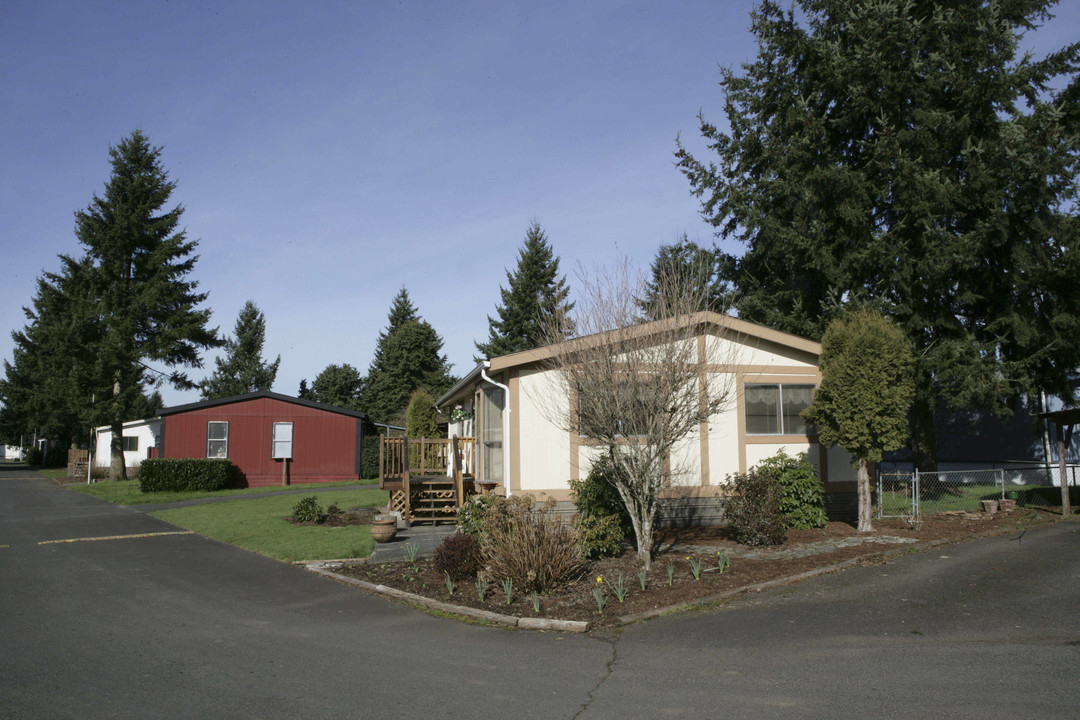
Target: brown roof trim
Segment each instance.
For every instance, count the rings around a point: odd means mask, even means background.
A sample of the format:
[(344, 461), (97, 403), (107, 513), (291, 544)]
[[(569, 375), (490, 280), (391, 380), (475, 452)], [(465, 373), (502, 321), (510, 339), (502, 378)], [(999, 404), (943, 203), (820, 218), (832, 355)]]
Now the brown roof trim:
[(368, 416), (363, 412), (357, 411), (268, 391), (260, 391), (236, 396), (218, 398), (166, 408), (159, 410), (158, 416), (166, 416), (201, 409), (265, 398), (322, 410), (329, 412), (367, 420)]
[[(821, 355), (821, 347), (820, 343), (727, 315), (711, 311), (703, 311), (673, 319), (680, 325), (699, 325), (703, 327), (712, 326), (721, 332), (751, 337), (770, 342), (817, 356)], [(493, 358), (490, 362), (490, 370), (496, 372), (543, 361), (553, 357), (555, 345), (548, 345), (543, 347)], [(635, 326), (632, 330), (641, 335), (646, 335), (658, 332), (666, 325), (670, 324), (674, 320), (659, 320)], [(570, 345), (586, 345), (592, 342), (602, 341), (603, 336), (609, 333), (598, 334), (569, 340)]]

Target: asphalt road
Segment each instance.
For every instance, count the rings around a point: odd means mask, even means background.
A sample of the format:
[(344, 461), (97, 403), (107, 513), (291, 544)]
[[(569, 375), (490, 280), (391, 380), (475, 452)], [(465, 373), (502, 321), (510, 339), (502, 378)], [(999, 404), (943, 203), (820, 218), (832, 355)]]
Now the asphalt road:
[(998, 537), (908, 555), (890, 564), (857, 568), (708, 610), (662, 618), (607, 636), (535, 633), (474, 626), (422, 614), (313, 574), (190, 534), (132, 508), (117, 507), (58, 487), (26, 470), (0, 464), (0, 718), (367, 718), (658, 718), (844, 718), (848, 717), (1075, 718), (1080, 714), (1080, 523), (1069, 522), (1015, 536)]

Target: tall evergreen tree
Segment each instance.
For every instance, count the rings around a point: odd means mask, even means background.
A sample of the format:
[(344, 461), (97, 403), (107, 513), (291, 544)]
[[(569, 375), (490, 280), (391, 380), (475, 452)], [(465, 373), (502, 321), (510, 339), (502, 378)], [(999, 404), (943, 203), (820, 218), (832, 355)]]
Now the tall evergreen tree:
[(385, 331), (380, 332), (375, 354), (363, 383), (361, 393), (360, 408), (376, 422), (403, 423), (407, 404), (414, 390), (420, 387), (436, 397), (453, 385), (454, 379), (450, 373), (450, 365), (442, 352), (443, 340), (428, 322), (421, 320), (404, 287), (395, 298), (389, 316), (389, 324)]
[(853, 302), (875, 304), (902, 328), (915, 353), (917, 388), (911, 414), (911, 445), (918, 468), (936, 467), (933, 415), (940, 402), (1007, 412), (1011, 398), (1022, 392), (1044, 391), (1072, 398), (1067, 376), (1080, 364), (1080, 229), (1075, 215), (1080, 124), (1080, 42), (1039, 60), (1016, 54), (1023, 33), (1050, 17), (1048, 0), (1017, 3), (904, 0), (797, 0), (789, 12), (774, 0), (763, 0), (751, 17), (759, 54), (740, 71), (721, 70), (729, 132), (701, 119), (701, 130), (719, 162), (701, 162), (680, 145), (676, 154), (709, 223), (748, 245), (742, 259), (728, 258), (740, 317), (817, 339), (838, 307)]
[(543, 342), (544, 317), (553, 315), (562, 305), (564, 314), (574, 306), (567, 302), (568, 290), (564, 277), (559, 277), (559, 262), (539, 224), (535, 222), (528, 229), (524, 244), (519, 251), (517, 267), (513, 272), (507, 270), (508, 288), (500, 287), (501, 303), (496, 309), (498, 320), (488, 315), (489, 337), (486, 343), (474, 343), (482, 357), (476, 357), (477, 361), (537, 347)]
[(645, 295), (638, 301), (646, 320), (654, 316), (660, 287), (670, 282), (673, 275), (679, 278), (685, 287), (692, 288), (695, 297), (701, 298), (701, 305), (697, 310), (723, 311), (729, 303), (730, 290), (720, 264), (726, 261), (726, 256), (691, 242), (684, 233), (677, 243), (661, 245), (652, 263), (650, 277), (645, 286)]
[[(361, 386), (361, 379), (357, 369), (348, 364), (337, 365), (332, 363), (317, 375), (307, 395), (300, 397), (322, 403), (349, 409), (357, 409), (359, 394)], [(306, 389), (306, 382), (302, 381), (301, 390)]]
[(266, 362), (261, 355), (264, 347), (266, 323), (264, 315), (252, 301), (248, 300), (241, 309), (234, 328), (234, 336), (224, 341), (225, 357), (215, 359), (216, 371), (200, 385), (201, 394), (204, 399), (226, 397), (253, 392), (270, 390), (274, 382), (281, 359), (280, 355), (271, 363)]
[[(189, 240), (179, 225), (183, 207), (164, 209), (175, 187), (160, 163), (161, 148), (152, 147), (142, 131), (136, 131), (110, 150), (112, 173), (102, 198), (95, 195), (87, 209), (76, 213), (77, 236), (85, 250), (96, 301), (94, 308), (99, 324), (101, 341), (96, 353), (96, 376), (108, 381), (112, 393), (105, 399), (98, 397), (112, 427), (111, 479), (123, 478), (126, 472), (121, 441), (122, 423), (142, 391), (141, 383), (148, 368), (144, 361), (155, 361), (169, 367), (202, 367), (199, 351), (220, 344), (215, 330), (207, 327), (211, 311), (199, 308), (208, 295), (197, 291), (197, 283), (189, 278), (197, 256), (193, 254), (197, 243)], [(185, 374), (176, 371), (151, 378), (154, 383), (166, 382), (181, 388), (194, 387)]]
[(89, 426), (97, 423), (92, 402), (96, 391), (103, 398), (106, 393), (94, 376), (94, 352), (100, 341), (93, 311), (94, 299), (88, 277), (89, 266), (64, 258), (61, 273), (45, 273), (38, 279), (37, 290), (30, 306), (23, 308), (29, 323), (21, 331), (13, 332), (14, 348), (12, 362), (4, 361), (5, 378), (0, 381), (0, 397), (4, 405), (0, 412), (0, 431), (9, 441), (34, 432), (59, 439), (65, 443), (85, 437)]

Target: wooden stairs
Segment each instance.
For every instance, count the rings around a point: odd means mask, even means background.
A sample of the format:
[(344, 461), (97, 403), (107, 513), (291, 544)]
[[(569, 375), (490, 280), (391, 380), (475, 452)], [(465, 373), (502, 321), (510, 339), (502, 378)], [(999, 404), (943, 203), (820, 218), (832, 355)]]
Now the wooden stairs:
[(475, 492), (473, 465), (475, 454), (475, 438), (455, 438), (448, 439), (385, 437), (380, 439), (380, 486), (389, 491), (391, 508), (400, 512), (407, 522), (456, 522), (457, 512), (468, 493)]

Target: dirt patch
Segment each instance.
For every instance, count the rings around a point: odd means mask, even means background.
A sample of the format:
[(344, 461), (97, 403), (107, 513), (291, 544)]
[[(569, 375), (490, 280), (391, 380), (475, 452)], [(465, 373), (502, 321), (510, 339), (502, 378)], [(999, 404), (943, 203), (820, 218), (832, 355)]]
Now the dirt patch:
[[(509, 604), (498, 579), (490, 579), (483, 601), (474, 580), (461, 581), (452, 593), (428, 560), (354, 564), (332, 568), (334, 572), (450, 603), (516, 616), (588, 621), (596, 629), (620, 624), (619, 618), (668, 607), (695, 603), (716, 595), (826, 567), (856, 558), (868, 563), (882, 561), (883, 552), (898, 548), (917, 548), (920, 542), (962, 540), (976, 534), (1017, 532), (1056, 520), (1053, 514), (1038, 510), (1022, 509), (1009, 514), (949, 513), (927, 517), (918, 529), (897, 520), (876, 521), (874, 532), (860, 533), (849, 524), (833, 522), (819, 530), (789, 532), (785, 544), (764, 548), (749, 548), (732, 542), (723, 528), (666, 529), (660, 532), (659, 550), (641, 588), (639, 576), (642, 566), (633, 550), (626, 550), (621, 556), (585, 563), (579, 576), (563, 586), (539, 596), (539, 611), (535, 610), (532, 597), (514, 589)], [(718, 568), (720, 553), (726, 553), (732, 563), (722, 573)], [(601, 613), (593, 592), (600, 588), (606, 605)], [(621, 574), (625, 598), (620, 603), (615, 591)], [(700, 563), (699, 578), (694, 577), (691, 560)]]

